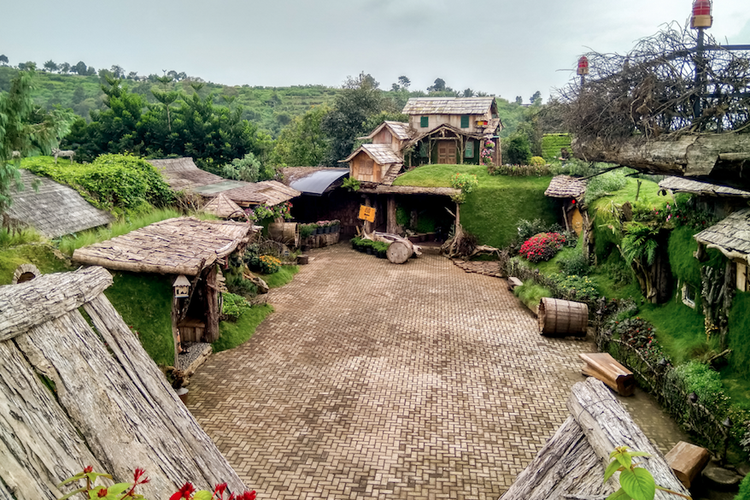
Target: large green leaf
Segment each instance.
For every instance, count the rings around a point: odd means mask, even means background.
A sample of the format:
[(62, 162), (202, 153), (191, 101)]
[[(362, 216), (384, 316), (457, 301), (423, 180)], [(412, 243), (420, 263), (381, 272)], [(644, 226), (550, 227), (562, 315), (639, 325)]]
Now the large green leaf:
[(608, 496), (606, 500), (632, 500), (632, 497), (625, 492), (621, 487), (620, 489)]
[(622, 471), (620, 477), (620, 483), (625, 492), (635, 500), (653, 500), (655, 493), (655, 482), (653, 477), (650, 472), (642, 468), (637, 467), (631, 470), (627, 469)]

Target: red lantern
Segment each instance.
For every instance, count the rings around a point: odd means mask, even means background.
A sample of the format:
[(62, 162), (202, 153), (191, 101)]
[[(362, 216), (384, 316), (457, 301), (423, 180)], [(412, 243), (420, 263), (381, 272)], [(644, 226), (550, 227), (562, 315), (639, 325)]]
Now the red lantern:
[(578, 61), (577, 74), (580, 75), (588, 75), (589, 73), (589, 65), (588, 60), (586, 56), (581, 56)]
[(691, 24), (691, 28), (694, 29), (710, 28), (712, 25), (712, 20), (711, 11), (712, 5), (711, 0), (694, 0), (692, 11)]

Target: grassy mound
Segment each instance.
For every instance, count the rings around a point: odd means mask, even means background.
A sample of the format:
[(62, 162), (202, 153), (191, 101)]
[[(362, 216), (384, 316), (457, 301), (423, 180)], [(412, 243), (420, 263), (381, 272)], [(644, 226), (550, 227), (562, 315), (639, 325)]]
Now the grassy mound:
[(517, 222), (521, 219), (541, 219), (551, 223), (557, 220), (557, 216), (554, 201), (543, 194), (550, 182), (550, 177), (518, 177), (492, 176), (487, 173), (486, 167), (473, 165), (425, 165), (414, 169), (397, 178), (393, 185), (428, 187), (450, 187), (450, 179), (456, 172), (476, 175), (479, 185), (467, 197), (466, 201), (461, 207), (461, 222), (465, 230), (477, 237), (480, 244), (502, 247), (507, 245), (517, 236)]

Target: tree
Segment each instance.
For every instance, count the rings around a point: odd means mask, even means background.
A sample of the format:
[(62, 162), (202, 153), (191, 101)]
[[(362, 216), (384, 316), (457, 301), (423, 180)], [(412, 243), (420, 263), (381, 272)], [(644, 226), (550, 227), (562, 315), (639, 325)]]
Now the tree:
[(465, 98), (472, 97), (475, 95), (474, 91), (470, 88), (468, 88), (463, 91), (463, 97)]
[(322, 122), (331, 109), (326, 106), (317, 106), (301, 116), (295, 117), (290, 124), (281, 131), (271, 156), (271, 163), (276, 165), (297, 166), (319, 166), (329, 155), (330, 141), (322, 129)]
[(71, 71), (71, 66), (69, 63), (65, 62), (59, 65), (59, 71), (62, 73), (67, 73)]
[(539, 99), (540, 103), (541, 103), (542, 96), (540, 91), (537, 91), (531, 96), (530, 101), (531, 104), (535, 104)]
[(72, 114), (64, 112), (47, 113), (34, 106), (31, 95), (33, 76), (33, 71), (21, 71), (12, 81), (8, 92), (0, 94), (0, 213), (4, 212), (12, 203), (10, 195), (13, 186), (20, 186), (20, 176), (18, 172), (18, 164), (20, 157), (14, 157), (17, 151), (22, 157), (35, 148), (46, 152), (58, 142), (58, 137), (66, 133), (72, 120)]
[(432, 86), (428, 87), (427, 91), (430, 92), (441, 92), (446, 91), (446, 86), (445, 81), (441, 78), (437, 78)]
[(322, 123), (322, 128), (331, 140), (330, 154), (327, 163), (333, 167), (340, 161), (349, 155), (357, 137), (368, 131), (364, 130), (364, 124), (367, 118), (384, 110), (386, 103), (381, 91), (377, 88), (378, 84), (371, 75), (362, 72), (357, 78), (348, 78), (343, 87), (342, 91), (336, 97), (333, 109), (325, 117)]
[(238, 158), (227, 164), (222, 168), (222, 173), (225, 178), (244, 181), (247, 182), (258, 182), (261, 171), (261, 164), (253, 153), (247, 153), (242, 159)]
[(110, 69), (111, 73), (113, 74), (114, 78), (121, 79), (125, 78), (125, 71), (121, 66), (117, 65), (112, 65)]
[(532, 156), (529, 142), (526, 136), (522, 134), (517, 134), (507, 141), (507, 151), (505, 155), (510, 163), (513, 164), (527, 165), (531, 159)]
[(82, 61), (79, 61), (78, 63), (71, 68), (71, 70), (75, 73), (79, 75), (86, 75), (86, 73), (88, 69), (87, 65)]
[(523, 104), (523, 100), (521, 96), (516, 96), (515, 101), (515, 103), (519, 105)]
[(36, 70), (36, 63), (32, 61), (28, 61), (24, 63), (19, 63), (18, 68), (19, 70), (24, 71), (30, 70), (32, 71)]
[(49, 60), (44, 63), (44, 69), (50, 72), (57, 71), (58, 69), (58, 65), (54, 62), (51, 60)]
[(9, 62), (9, 61), (8, 57), (4, 54), (0, 54), (0, 64), (1, 62), (4, 66), (8, 64)]
[(402, 75), (398, 77), (397, 83), (392, 84), (392, 90), (395, 91), (408, 90), (411, 84), (411, 80), (407, 77)]

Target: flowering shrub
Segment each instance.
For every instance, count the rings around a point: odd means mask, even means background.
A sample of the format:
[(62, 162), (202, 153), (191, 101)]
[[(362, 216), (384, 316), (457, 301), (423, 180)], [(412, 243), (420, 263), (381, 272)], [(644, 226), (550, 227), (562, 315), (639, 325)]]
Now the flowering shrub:
[(546, 165), (546, 161), (542, 157), (536, 156), (532, 156), (529, 165), (537, 167), (544, 166)]
[[(118, 500), (131, 500), (144, 499), (142, 495), (135, 493), (137, 487), (151, 481), (145, 475), (144, 469), (136, 468), (132, 483), (118, 483), (107, 487), (95, 484), (99, 477), (104, 477), (112, 480), (112, 475), (93, 472), (93, 466), (86, 466), (83, 471), (61, 483), (58, 487), (81, 481), (85, 481), (84, 485), (68, 493), (58, 500), (64, 500), (80, 493), (86, 498), (91, 499)], [(225, 495), (228, 489), (226, 483), (217, 484), (214, 491), (204, 490), (197, 491), (192, 483), (186, 482), (181, 488), (170, 496), (170, 500), (256, 500), (256, 494), (254, 490), (236, 494), (232, 493), (227, 497)]]
[(466, 195), (473, 191), (478, 185), (478, 181), (476, 175), (463, 173), (456, 173), (452, 176), (450, 181), (452, 188), (462, 190), (458, 195), (452, 195), (450, 199), (459, 204), (463, 203), (466, 199)]
[(611, 321), (607, 326), (608, 331), (615, 336), (619, 336), (620, 340), (633, 348), (638, 350), (647, 361), (654, 366), (662, 359), (669, 361), (661, 346), (655, 336), (655, 329), (651, 323), (638, 317), (624, 319)]
[(525, 241), (521, 247), (519, 253), (529, 261), (534, 262), (546, 261), (550, 259), (562, 248), (566, 241), (564, 236), (558, 233), (540, 233)]
[(270, 255), (261, 255), (258, 260), (259, 264), (260, 272), (264, 274), (271, 274), (275, 273), (279, 271), (281, 267), (281, 261), (277, 258)]
[(495, 144), (493, 140), (488, 139), (484, 141), (480, 156), (482, 164), (489, 167), (493, 165), (492, 157), (494, 153)]
[(245, 212), (250, 219), (257, 222), (270, 218), (276, 219), (277, 218), (283, 218), (288, 220), (292, 218), (291, 214), (292, 202), (287, 202), (285, 203), (279, 204), (272, 207), (268, 207), (263, 204), (250, 209), (251, 208), (245, 209)]

